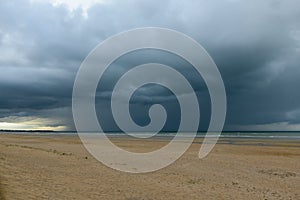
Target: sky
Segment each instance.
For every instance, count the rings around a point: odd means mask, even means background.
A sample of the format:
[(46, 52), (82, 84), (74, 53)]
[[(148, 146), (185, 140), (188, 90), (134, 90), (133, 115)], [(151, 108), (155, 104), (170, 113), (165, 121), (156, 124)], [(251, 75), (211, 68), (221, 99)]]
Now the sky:
[[(130, 29), (149, 26), (169, 28), (179, 31), (193, 38), (205, 48), (217, 65), (223, 79), (227, 95), (227, 114), (224, 130), (279, 131), (300, 130), (300, 8), (300, 1), (296, 0), (256, 0), (250, 1), (234, 0), (212, 1), (200, 0), (182, 1), (178, 0), (168, 1), (140, 1), (92, 0), (88, 1), (54, 0), (12, 0), (0, 2), (0, 129), (40, 129), (62, 131), (66, 130), (75, 131), (72, 114), (72, 89), (76, 74), (82, 61), (95, 46), (110, 36)], [(96, 100), (96, 109), (103, 117), (99, 120), (107, 131), (118, 130), (109, 111), (109, 100), (113, 84), (122, 73), (135, 64), (142, 64), (153, 60), (171, 65), (178, 68), (189, 65), (173, 55), (155, 51), (134, 52), (117, 60), (99, 83)], [(165, 127), (165, 131), (178, 129), (178, 103), (170, 91), (156, 85), (148, 85), (136, 92), (132, 99), (132, 115), (137, 124), (144, 125), (148, 124), (147, 110), (152, 103), (164, 104), (170, 116)], [(194, 87), (200, 102), (201, 114), (200, 130), (207, 128), (210, 114), (210, 100), (205, 85), (193, 70), (189, 69), (184, 72)]]

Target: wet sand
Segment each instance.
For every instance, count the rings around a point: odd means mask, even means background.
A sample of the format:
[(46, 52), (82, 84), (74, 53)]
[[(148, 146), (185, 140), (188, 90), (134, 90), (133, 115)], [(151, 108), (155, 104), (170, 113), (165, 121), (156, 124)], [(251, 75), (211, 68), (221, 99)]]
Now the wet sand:
[[(197, 139), (186, 153), (178, 160), (168, 167), (155, 172), (143, 174), (132, 174), (120, 172), (109, 168), (97, 161), (85, 150), (77, 136), (53, 136), (0, 134), (0, 199), (109, 199), (121, 199), (125, 200), (152, 199), (300, 199), (300, 141), (261, 139), (221, 139), (206, 159), (199, 160), (197, 156), (201, 143), (201, 139)], [(163, 140), (131, 140), (123, 138), (113, 138), (114, 142), (121, 147), (136, 152), (146, 152), (160, 147), (167, 143)]]

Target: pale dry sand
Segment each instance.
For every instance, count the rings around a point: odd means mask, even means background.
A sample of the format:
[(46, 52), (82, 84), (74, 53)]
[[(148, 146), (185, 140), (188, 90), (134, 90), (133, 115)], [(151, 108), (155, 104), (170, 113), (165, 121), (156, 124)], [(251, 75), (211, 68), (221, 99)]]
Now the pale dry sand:
[[(210, 155), (202, 160), (197, 159), (198, 152), (202, 141), (196, 141), (186, 153), (178, 161), (166, 168), (152, 173), (140, 174), (131, 174), (119, 172), (109, 168), (100, 163), (88, 154), (77, 137), (73, 136), (46, 136), (12, 135), (0, 134), (0, 199), (122, 199), (127, 200), (150, 199), (300, 199), (300, 146), (299, 141), (270, 140), (224, 139), (220, 140)], [(158, 148), (166, 143), (163, 141), (154, 140), (144, 141), (130, 140), (122, 138), (114, 138), (114, 142), (120, 146), (132, 151), (143, 152)]]

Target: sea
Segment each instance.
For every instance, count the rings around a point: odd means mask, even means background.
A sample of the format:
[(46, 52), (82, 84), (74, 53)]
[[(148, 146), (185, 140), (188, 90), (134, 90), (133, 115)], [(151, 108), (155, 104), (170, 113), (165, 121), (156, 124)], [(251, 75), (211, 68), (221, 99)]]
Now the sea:
[[(219, 137), (222, 138), (259, 138), (264, 139), (262, 138), (269, 139), (293, 139), (300, 140), (300, 131), (223, 131)], [(50, 135), (48, 136), (55, 135), (66, 135), (73, 136), (71, 135), (76, 135), (79, 133), (72, 131), (0, 131), (0, 134), (13, 134), (36, 135)], [(156, 134), (155, 133), (154, 137), (173, 137), (177, 134), (179, 133), (175, 132), (160, 132)], [(198, 138), (204, 138), (205, 136), (210, 137), (218, 137), (218, 134), (212, 132), (208, 133), (204, 132), (198, 132), (196, 136)], [(106, 135), (112, 137), (116, 136), (117, 137), (126, 136), (126, 133), (116, 132), (107, 132)], [(151, 136), (154, 134), (152, 133), (133, 133), (131, 134), (138, 137), (141, 136)], [(184, 132), (179, 134), (185, 137), (193, 136), (188, 132)], [(90, 131), (89, 134), (91, 133)]]

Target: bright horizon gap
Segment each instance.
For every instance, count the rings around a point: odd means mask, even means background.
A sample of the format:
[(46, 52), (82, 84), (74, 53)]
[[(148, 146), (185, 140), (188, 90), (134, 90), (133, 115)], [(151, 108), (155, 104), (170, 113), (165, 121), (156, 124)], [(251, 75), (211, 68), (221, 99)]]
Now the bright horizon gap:
[(16, 131), (20, 130), (29, 131), (39, 130), (56, 131), (65, 131), (66, 129), (66, 127), (64, 126), (50, 127), (52, 126), (44, 126), (31, 124), (21, 123), (23, 122), (19, 123), (4, 122), (0, 122), (0, 130), (16, 130)]

